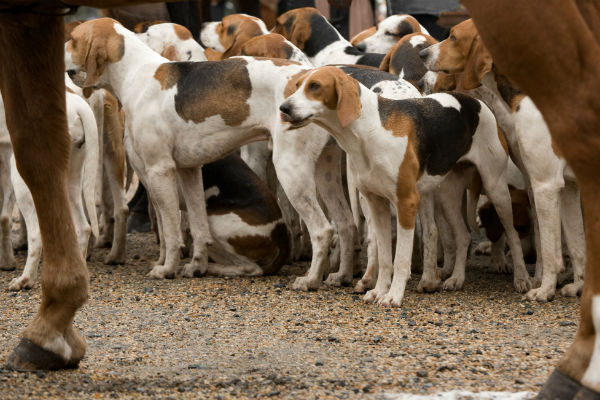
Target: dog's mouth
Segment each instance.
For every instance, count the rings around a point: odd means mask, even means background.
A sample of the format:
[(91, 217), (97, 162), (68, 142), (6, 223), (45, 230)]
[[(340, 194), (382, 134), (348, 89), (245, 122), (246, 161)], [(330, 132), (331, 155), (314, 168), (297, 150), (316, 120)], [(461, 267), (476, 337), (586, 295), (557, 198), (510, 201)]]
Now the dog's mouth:
[(281, 112), (280, 115), (281, 115), (281, 119), (283, 122), (287, 122), (291, 125), (289, 129), (295, 129), (303, 127), (309, 124), (310, 120), (313, 115), (312, 113), (308, 116), (304, 118), (298, 119), (288, 114)]

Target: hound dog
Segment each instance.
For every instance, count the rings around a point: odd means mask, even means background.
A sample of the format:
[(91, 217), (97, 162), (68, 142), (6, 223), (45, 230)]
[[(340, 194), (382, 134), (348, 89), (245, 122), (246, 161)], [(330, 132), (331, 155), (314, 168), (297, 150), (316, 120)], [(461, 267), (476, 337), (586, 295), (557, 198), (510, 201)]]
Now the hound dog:
[[(98, 237), (98, 225), (95, 206), (96, 178), (99, 162), (98, 132), (94, 115), (89, 105), (78, 95), (68, 91), (66, 98), (68, 126), (71, 139), (71, 154), (69, 162), (69, 195), (72, 215), (74, 222), (79, 246), (84, 256), (87, 254), (89, 238), (91, 233)], [(11, 185), (14, 190), (17, 205), (23, 217), (27, 230), (28, 253), (23, 273), (18, 277), (12, 280), (9, 285), (9, 290), (29, 289), (35, 284), (42, 251), (41, 238), (37, 214), (30, 191), (16, 169), (14, 157), (10, 161), (10, 169)], [(3, 137), (9, 136), (4, 122), (0, 130)], [(85, 205), (85, 211), (82, 202), (82, 193)], [(2, 190), (11, 190), (10, 186)], [(89, 224), (86, 216), (86, 212), (90, 220)]]
[(277, 33), (282, 35), (306, 54), (313, 65), (318, 66), (329, 64), (357, 64), (378, 67), (383, 59), (384, 54), (374, 53), (365, 53), (356, 48), (337, 31), (316, 8), (307, 7), (291, 10), (279, 16), (271, 33)]
[[(346, 65), (337, 67), (369, 88), (385, 97), (397, 99), (420, 97), (420, 93), (409, 83), (390, 74), (379, 71), (373, 67)], [(339, 233), (339, 240), (343, 259), (347, 245), (343, 244), (349, 240), (340, 228), (348, 225), (346, 218), (340, 220), (339, 213), (332, 208), (346, 203), (345, 196), (339, 196), (343, 190), (339, 185), (340, 177), (339, 162), (333, 163), (318, 162), (317, 171), (317, 182), (324, 182), (319, 176), (325, 176), (327, 186), (319, 188), (319, 192), (333, 218)], [(247, 54), (270, 57), (283, 55), (292, 56), (299, 52), (295, 46), (286, 40), (280, 40), (281, 36), (277, 34), (269, 34), (256, 37), (247, 42), (241, 50)], [(337, 286), (341, 283), (350, 283), (352, 271), (347, 268), (348, 264), (342, 261), (338, 272), (330, 274), (326, 281), (328, 285)], [(358, 198), (352, 194), (356, 191), (351, 183), (352, 179), (351, 174), (348, 175), (350, 199), (356, 227), (361, 225), (356, 218), (358, 214)], [(288, 141), (285, 147), (288, 153), (291, 149), (293, 154), (287, 154), (288, 159), (297, 157), (293, 149), (301, 149), (307, 141), (302, 135), (293, 136), (297, 142), (293, 143)], [(371, 236), (368, 252), (373, 255), (369, 260), (368, 269), (373, 269), (372, 264), (376, 258), (376, 246), (375, 241)], [(308, 280), (313, 284), (315, 276), (319, 276), (319, 272), (315, 271), (314, 264), (312, 263), (306, 277), (299, 278), (298, 283)], [(325, 148), (329, 160), (335, 153), (335, 160), (339, 159), (339, 149), (337, 145), (331, 144)], [(361, 292), (365, 290), (360, 281), (355, 290)], [(326, 200), (334, 194), (338, 200), (332, 201)], [(333, 259), (330, 267), (335, 268), (336, 263)], [(328, 134), (317, 127), (313, 127), (324, 134)], [(292, 136), (288, 132), (284, 137)], [(301, 153), (308, 152), (297, 150)], [(327, 179), (328, 175), (332, 179)]]
[(197, 42), (193, 38), (192, 34), (188, 29), (181, 25), (173, 23), (159, 23), (150, 25), (146, 24), (133, 30), (138, 34), (139, 38), (151, 48), (166, 58), (172, 61), (208, 61), (204, 52), (204, 48)]
[(376, 27), (370, 28), (360, 33), (350, 40), (352, 44), (362, 51), (372, 53), (387, 53), (399, 40), (408, 35), (415, 33), (422, 33), (429, 36), (429, 32), (412, 16), (405, 14), (396, 14), (388, 17), (378, 23)]
[(240, 50), (244, 43), (253, 37), (269, 33), (263, 21), (258, 18), (244, 14), (233, 14), (225, 17), (220, 22), (210, 22), (203, 24), (201, 31), (200, 38), (201, 42), (206, 46), (220, 53), (222, 58), (226, 58), (240, 54)]
[(126, 126), (133, 154), (139, 157), (151, 199), (157, 213), (157, 219), (165, 244), (165, 251), (149, 275), (156, 278), (171, 277), (178, 272), (179, 248), (182, 242), (180, 230), (176, 178), (180, 179), (194, 244), (193, 259), (184, 267), (183, 274), (189, 276), (207, 271), (208, 246), (212, 241), (208, 225), (200, 166), (217, 159), (247, 143), (258, 140), (265, 140), (271, 129), (278, 128), (277, 104), (283, 100), (283, 95), (288, 79), (306, 69), (298, 64), (282, 60), (254, 59), (248, 58), (227, 60), (220, 62), (190, 62), (170, 63), (139, 40), (133, 32), (129, 31), (113, 20), (105, 18), (83, 23), (72, 32), (73, 39), (65, 45), (66, 64), (71, 74), (80, 78), (86, 72), (83, 87), (99, 85), (111, 87), (123, 106), (126, 117)]
[(386, 71), (399, 76), (417, 85), (420, 80), (421, 80), (428, 70), (419, 54), (420, 51), (438, 42), (437, 40), (427, 34), (419, 33), (413, 33), (405, 36), (396, 43), (387, 53), (379, 67), (382, 71)]
[(535, 214), (534, 222), (537, 254), (535, 288), (525, 295), (528, 300), (546, 301), (554, 297), (559, 273), (563, 268), (561, 238), (561, 224), (573, 266), (574, 282), (561, 288), (561, 294), (568, 296), (575, 296), (582, 291), (585, 260), (584, 233), (579, 191), (574, 174), (554, 144), (542, 115), (530, 99), (510, 84), (507, 78), (495, 71), (492, 58), (482, 42), (471, 19), (452, 27), (449, 38), (422, 51), (422, 56), (432, 70), (440, 70), (452, 73), (463, 72), (463, 84), (466, 89), (473, 89), (482, 84), (492, 92), (499, 101), (493, 104), (503, 103), (511, 118), (515, 129), (507, 132), (508, 141), (516, 163), (524, 173)]
[[(477, 167), (485, 187), (499, 214), (505, 228), (518, 275), (516, 286), (527, 286), (529, 279), (524, 263), (518, 236), (512, 225), (512, 214), (505, 174), (508, 157), (498, 138), (496, 122), (490, 110), (481, 102), (460, 94), (436, 94), (421, 99), (389, 100), (378, 96), (335, 67), (322, 67), (304, 74), (296, 84), (297, 89), (280, 107), (282, 121), (291, 129), (298, 128), (314, 121), (328, 130), (348, 154), (348, 161), (355, 177), (357, 186), (367, 201), (377, 241), (379, 261), (379, 274), (375, 288), (365, 295), (365, 301), (377, 301), (383, 305), (400, 306), (409, 275), (416, 214), (419, 207), (419, 193), (428, 193), (443, 182), (450, 194), (459, 181), (452, 178), (454, 168), (468, 161)], [(470, 239), (468, 232), (460, 230), (462, 219), (460, 213), (456, 213), (458, 196), (450, 195), (447, 202), (442, 202), (446, 218), (452, 227), (459, 243), (456, 256), (457, 262), (464, 263)], [(397, 239), (396, 254), (392, 271), (390, 212), (388, 201), (397, 209)], [(435, 246), (427, 246), (423, 273), (436, 274)], [(433, 240), (438, 235), (432, 231), (427, 233)]]

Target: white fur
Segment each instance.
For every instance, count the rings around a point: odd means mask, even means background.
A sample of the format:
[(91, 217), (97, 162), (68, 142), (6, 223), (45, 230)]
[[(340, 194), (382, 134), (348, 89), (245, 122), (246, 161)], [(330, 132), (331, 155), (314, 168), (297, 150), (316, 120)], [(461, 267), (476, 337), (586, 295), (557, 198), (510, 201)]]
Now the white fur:
[(180, 39), (175, 32), (173, 23), (163, 23), (149, 26), (146, 32), (138, 34), (138, 37), (151, 48), (158, 53), (161, 54), (165, 51), (167, 47), (172, 46), (176, 49), (175, 60), (182, 61), (206, 61), (207, 59), (204, 53), (204, 48), (192, 38), (184, 40)]
[(595, 338), (593, 352), (587, 369), (582, 378), (582, 384), (596, 390), (600, 390), (600, 295), (596, 295), (592, 297), (591, 304), (591, 316), (595, 332)]
[[(377, 30), (374, 34), (357, 44), (361, 44), (365, 46), (365, 51), (373, 53), (387, 53), (396, 43), (400, 37), (388, 34), (391, 32), (396, 32), (396, 28), (406, 17), (406, 15), (393, 15), (386, 18), (377, 25)], [(429, 34), (427, 30), (422, 26), (420, 24), (420, 29), (422, 33)]]
[(205, 45), (217, 51), (222, 52), (226, 50), (219, 40), (219, 36), (216, 32), (217, 25), (221, 22), (208, 22), (204, 24), (200, 34), (201, 42)]
[(445, 93), (435, 93), (427, 96), (428, 98), (432, 98), (439, 102), (443, 107), (448, 107), (453, 108), (460, 112), (461, 108), (461, 106), (457, 99), (449, 94)]

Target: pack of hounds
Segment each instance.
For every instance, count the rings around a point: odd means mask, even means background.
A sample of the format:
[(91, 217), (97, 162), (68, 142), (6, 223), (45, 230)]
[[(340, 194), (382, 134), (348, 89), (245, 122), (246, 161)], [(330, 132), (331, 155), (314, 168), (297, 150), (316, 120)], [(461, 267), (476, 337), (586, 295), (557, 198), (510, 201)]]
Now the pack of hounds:
[[(139, 25), (133, 33), (109, 17), (68, 25), (65, 47), (67, 113), (71, 143), (69, 193), (79, 246), (85, 256), (91, 246), (110, 248), (105, 264), (126, 263), (126, 191), (134, 173), (147, 190), (161, 253), (148, 275), (156, 279), (205, 275), (252, 276), (277, 273), (284, 264), (308, 255), (311, 261), (307, 273), (292, 284), (297, 291), (352, 284), (354, 275), (361, 274), (354, 291), (365, 293), (363, 300), (385, 306), (400, 306), (412, 270), (422, 272), (417, 291), (458, 290), (464, 285), (466, 263), (474, 232), (483, 226), (488, 239), (471, 250), (490, 254), (494, 270), (514, 273), (514, 288), (528, 300), (547, 301), (553, 297), (565, 266), (572, 270), (572, 282), (561, 287), (562, 296), (580, 295), (584, 279), (585, 245), (580, 195), (573, 173), (553, 144), (547, 125), (533, 102), (497, 70), (471, 19), (453, 27), (448, 38), (438, 43), (411, 15), (393, 15), (347, 42), (315, 8), (301, 8), (282, 14), (270, 32), (260, 19), (239, 13), (203, 25), (200, 36), (204, 49), (186, 28), (172, 23), (153, 22)], [(10, 283), (9, 290), (29, 289), (35, 284), (43, 249), (33, 199), (16, 168), (2, 106), (0, 110), (0, 181), (2, 188), (0, 219), (0, 269), (15, 270), (14, 248), (28, 248), (24, 272)], [(10, 242), (15, 202), (20, 213), (20, 234), (16, 243)], [(361, 270), (359, 252), (365, 242), (368, 258), (365, 272)], [(524, 259), (535, 257), (535, 276), (528, 274)], [(182, 251), (189, 256), (189, 262), (181, 266)], [(393, 234), (397, 245), (392, 256)]]

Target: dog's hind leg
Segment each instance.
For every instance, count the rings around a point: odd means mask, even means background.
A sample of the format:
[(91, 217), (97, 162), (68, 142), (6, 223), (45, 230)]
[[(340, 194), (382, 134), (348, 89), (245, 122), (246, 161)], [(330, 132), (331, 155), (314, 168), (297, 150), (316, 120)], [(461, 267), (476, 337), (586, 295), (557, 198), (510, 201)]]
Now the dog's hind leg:
[(9, 165), (11, 152), (7, 150), (2, 150), (2, 165), (0, 165), (0, 182), (2, 193), (2, 202), (0, 212), (0, 228), (1, 232), (0, 245), (0, 270), (13, 271), (16, 267), (16, 262), (14, 256), (11, 238), (12, 214), (14, 208), (15, 202), (12, 186), (10, 179), (10, 170)]
[(213, 241), (209, 228), (206, 207), (202, 174), (202, 170), (199, 166), (198, 168), (179, 168), (177, 172), (181, 182), (180, 186), (182, 190), (185, 201), (188, 214), (189, 224), (193, 240), (193, 249), (191, 262), (185, 265), (182, 274), (186, 277), (192, 277), (199, 274), (202, 275), (206, 273), (208, 266), (208, 247)]
[(377, 239), (374, 230), (373, 225), (366, 200), (360, 193), (358, 196), (361, 208), (365, 217), (367, 230), (367, 268), (362, 278), (357, 283), (354, 288), (354, 292), (359, 293), (363, 293), (368, 290), (374, 288), (377, 280), (379, 264), (377, 248)]
[(434, 211), (434, 193), (424, 193), (421, 197), (419, 211), (423, 234), (422, 235), (424, 252), (423, 261), (423, 273), (420, 281), (417, 287), (417, 292), (433, 292), (439, 289), (441, 282), (437, 269), (437, 247), (438, 231), (435, 224)]
[(573, 268), (573, 283), (567, 284), (561, 289), (561, 293), (566, 296), (576, 296), (581, 293), (583, 287), (583, 283), (585, 264), (585, 243), (581, 205), (579, 190), (575, 182), (571, 182), (567, 181), (561, 195), (561, 216), (564, 234)]
[(354, 246), (355, 234), (356, 230), (350, 209), (345, 197), (341, 179), (341, 162), (342, 150), (336, 145), (330, 145), (325, 147), (317, 162), (316, 169), (316, 179), (317, 185), (321, 198), (324, 202), (330, 217), (334, 222), (338, 235), (338, 245), (340, 252), (340, 259), (339, 270), (329, 275), (325, 282), (328, 286), (338, 286), (351, 284), (353, 276)]
[(435, 222), (437, 226), (440, 240), (443, 252), (443, 265), (440, 272), (440, 278), (445, 280), (451, 276), (453, 272), (456, 260), (456, 244), (453, 236), (452, 229), (446, 220), (441, 205), (436, 196), (434, 211), (435, 209)]

